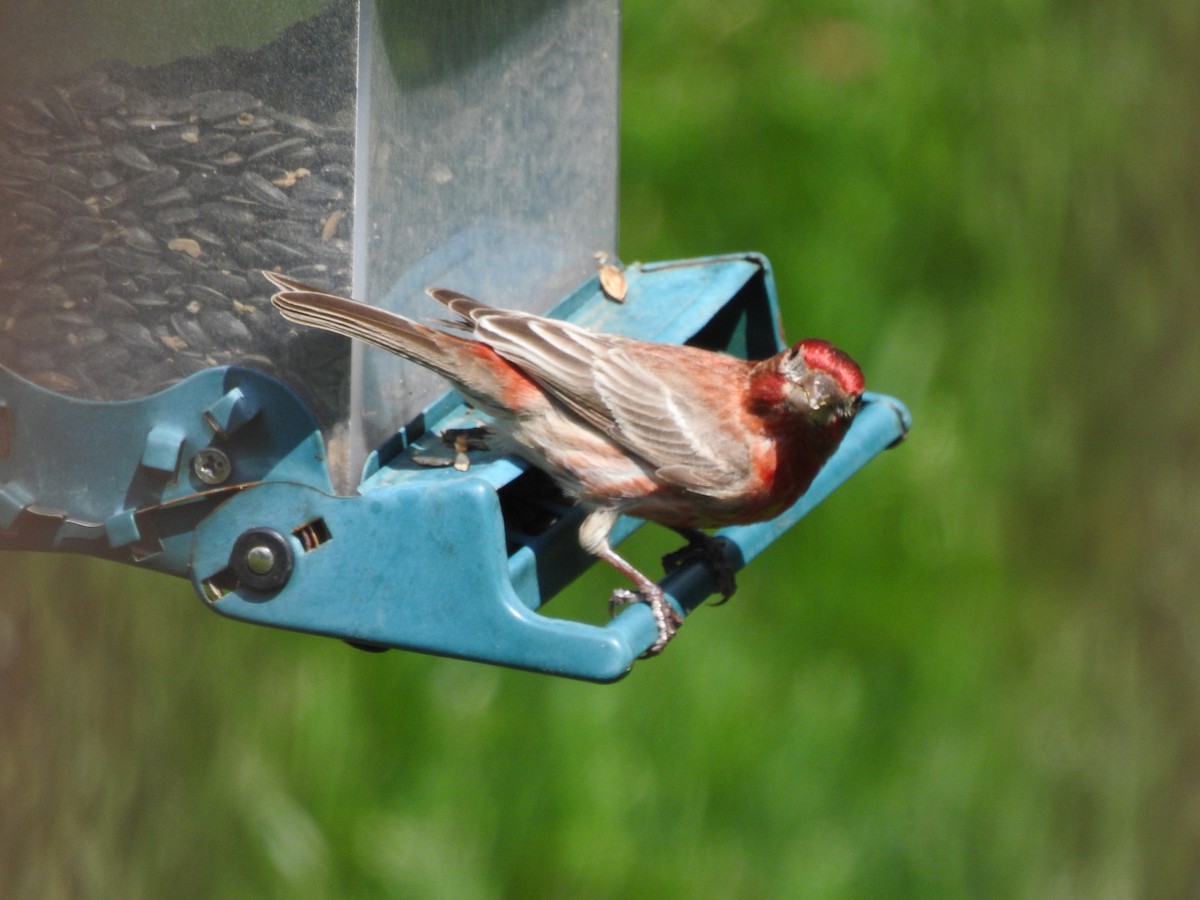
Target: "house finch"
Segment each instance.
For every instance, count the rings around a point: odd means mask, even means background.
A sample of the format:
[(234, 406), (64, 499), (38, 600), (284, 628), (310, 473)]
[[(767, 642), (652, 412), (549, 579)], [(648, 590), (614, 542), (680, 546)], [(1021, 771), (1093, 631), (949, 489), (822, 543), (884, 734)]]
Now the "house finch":
[(659, 636), (648, 652), (659, 653), (683, 622), (659, 586), (614, 552), (608, 537), (620, 514), (629, 514), (665, 525), (685, 535), (702, 553), (709, 538), (698, 529), (761, 521), (778, 515), (797, 500), (838, 445), (859, 407), (865, 380), (853, 359), (824, 340), (805, 340), (763, 361), (747, 361), (699, 348), (649, 342), (598, 332), (528, 313), (495, 309), (451, 290), (432, 288), (428, 293), (459, 318), (444, 325), (468, 333), (465, 338), (359, 302), (331, 295), (270, 271), (264, 275), (281, 289), (272, 300), (286, 319), (357, 338), (408, 358), (446, 377), (469, 402), (492, 417), (509, 450), (548, 473), (564, 491), (589, 511), (580, 528), (581, 546), (628, 577), (638, 591), (614, 590), (611, 604), (645, 601), (654, 615)]

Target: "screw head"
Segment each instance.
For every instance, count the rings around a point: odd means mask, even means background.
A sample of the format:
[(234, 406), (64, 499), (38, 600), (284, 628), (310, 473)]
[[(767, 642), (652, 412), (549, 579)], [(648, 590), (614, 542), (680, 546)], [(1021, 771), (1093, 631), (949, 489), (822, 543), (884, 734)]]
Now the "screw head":
[(239, 536), (233, 547), (230, 559), (230, 567), (241, 584), (257, 592), (272, 593), (281, 589), (290, 579), (294, 566), (294, 555), (290, 541), (281, 533), (271, 528), (259, 527), (249, 529)]
[(232, 465), (228, 456), (221, 450), (210, 447), (199, 451), (192, 457), (192, 469), (197, 478), (205, 484), (215, 486), (224, 483), (230, 476), (232, 472)]

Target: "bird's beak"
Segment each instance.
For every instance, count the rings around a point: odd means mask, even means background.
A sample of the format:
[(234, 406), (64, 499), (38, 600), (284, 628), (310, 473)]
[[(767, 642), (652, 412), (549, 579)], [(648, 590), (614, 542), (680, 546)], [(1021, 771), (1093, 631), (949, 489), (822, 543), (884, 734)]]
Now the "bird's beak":
[(820, 417), (821, 413), (831, 411), (833, 407), (834, 393), (829, 377), (820, 372), (808, 372), (798, 381), (788, 394), (788, 403), (798, 411), (814, 417)]

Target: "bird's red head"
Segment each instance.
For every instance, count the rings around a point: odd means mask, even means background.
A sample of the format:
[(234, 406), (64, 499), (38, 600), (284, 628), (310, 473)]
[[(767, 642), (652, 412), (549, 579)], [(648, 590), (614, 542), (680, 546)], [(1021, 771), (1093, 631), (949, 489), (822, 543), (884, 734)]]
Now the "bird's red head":
[(806, 364), (811, 369), (822, 371), (834, 377), (845, 394), (858, 396), (864, 391), (865, 379), (858, 365), (850, 356), (827, 341), (816, 339), (807, 339), (796, 344), (801, 350)]
[(852, 358), (828, 342), (816, 339), (808, 339), (797, 343), (774, 358), (779, 397), (784, 407), (820, 425), (839, 422), (848, 424), (858, 409), (865, 383), (861, 370)]

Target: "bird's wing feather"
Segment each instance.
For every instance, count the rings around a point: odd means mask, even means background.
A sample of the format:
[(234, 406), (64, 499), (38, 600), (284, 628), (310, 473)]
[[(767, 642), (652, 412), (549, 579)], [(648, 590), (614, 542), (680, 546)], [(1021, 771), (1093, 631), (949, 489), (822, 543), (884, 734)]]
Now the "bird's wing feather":
[(640, 345), (633, 343), (613, 349), (599, 357), (594, 368), (594, 383), (616, 426), (615, 439), (655, 465), (659, 477), (676, 485), (715, 496), (739, 492), (750, 470), (750, 450), (745, 444), (729, 438), (729, 424), (711, 401), (714, 394), (697, 390), (697, 383), (678, 381), (680, 361), (662, 359), (656, 346), (646, 354), (639, 353)]
[[(739, 490), (750, 468), (750, 448), (731, 439), (722, 411), (712, 406), (712, 385), (678, 379), (680, 364), (676, 354), (664, 355), (662, 347), (624, 337), (590, 331), (571, 324), (524, 313), (494, 309), (457, 293), (436, 289), (429, 292), (473, 327), (474, 335), (531, 376), (560, 403), (652, 466), (666, 482), (716, 495)], [(727, 358), (714, 355), (700, 366), (704, 377), (720, 377), (712, 368), (716, 360), (729, 369)], [(718, 385), (717, 397), (728, 392), (728, 385)]]

